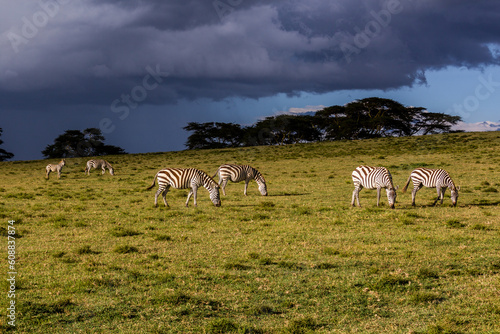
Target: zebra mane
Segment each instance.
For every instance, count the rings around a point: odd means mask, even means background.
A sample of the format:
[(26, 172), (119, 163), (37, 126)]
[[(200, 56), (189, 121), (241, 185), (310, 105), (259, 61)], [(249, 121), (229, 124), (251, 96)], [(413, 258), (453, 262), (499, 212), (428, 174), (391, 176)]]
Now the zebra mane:
[(262, 174), (256, 169), (252, 167), (250, 167), (254, 172), (254, 177), (255, 181), (262, 182), (266, 183), (265, 182), (265, 180)]
[(392, 175), (386, 167), (383, 167), (387, 173), (387, 174), (389, 177), (391, 188), (390, 186), (389, 190), (395, 190), (397, 189), (394, 185), (392, 177)]
[(213, 187), (217, 187), (218, 185), (216, 181), (210, 176), (208, 174), (201, 170), (198, 170), (198, 173), (202, 179), (204, 184), (205, 185), (209, 184)]

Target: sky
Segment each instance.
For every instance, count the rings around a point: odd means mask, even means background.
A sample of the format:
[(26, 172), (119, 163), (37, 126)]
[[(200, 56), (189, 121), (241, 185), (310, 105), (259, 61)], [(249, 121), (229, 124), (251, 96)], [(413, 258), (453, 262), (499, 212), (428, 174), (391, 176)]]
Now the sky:
[(15, 154), (14, 160), (43, 159), (41, 151), (65, 130), (83, 130), (90, 127), (100, 128), (108, 144), (120, 146), (130, 153), (182, 150), (189, 134), (181, 128), (189, 122), (230, 122), (249, 125), (264, 117), (282, 113), (312, 111), (373, 96), (392, 99), (408, 106), (424, 107), (429, 111), (461, 116), (463, 121), (458, 127), (469, 131), (500, 130), (500, 2), (485, 0), (269, 0), (30, 0), (0, 0), (0, 125), (4, 149)]

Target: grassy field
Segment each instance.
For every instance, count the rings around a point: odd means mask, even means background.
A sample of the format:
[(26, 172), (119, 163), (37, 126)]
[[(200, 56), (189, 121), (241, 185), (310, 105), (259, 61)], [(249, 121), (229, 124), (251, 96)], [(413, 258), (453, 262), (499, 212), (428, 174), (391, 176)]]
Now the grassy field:
[[(0, 211), (2, 239), (2, 288), (0, 331), (12, 331), (6, 315), (8, 283), (7, 243), (8, 221), (15, 220), (16, 238), (16, 332), (24, 333), (500, 333), (500, 132), (468, 133), (282, 146), (115, 156), (105, 158), (115, 167), (115, 177), (93, 170), (90, 176), (84, 176), (85, 158), (68, 159), (60, 180), (53, 173), (48, 181), (44, 176), (46, 164), (59, 161), (0, 162)], [(158, 170), (165, 167), (197, 167), (212, 175), (221, 163), (250, 164), (262, 172), (267, 182), (269, 197), (260, 196), (255, 182), (250, 183), (247, 197), (243, 196), (243, 184), (228, 184), (220, 209), (213, 206), (205, 189), (198, 190), (198, 208), (184, 206), (188, 190), (171, 190), (166, 196), (171, 208), (153, 206), (155, 190), (146, 190)], [(461, 188), (457, 207), (451, 207), (448, 189), (443, 206), (431, 206), (436, 194), (435, 189), (424, 188), (417, 194), (416, 207), (411, 207), (411, 192), (399, 193), (395, 210), (388, 208), (384, 191), (381, 206), (376, 208), (376, 191), (362, 190), (360, 194), (362, 208), (350, 208), (353, 186), (350, 172), (360, 164), (388, 167), (401, 189), (414, 167), (445, 168)]]

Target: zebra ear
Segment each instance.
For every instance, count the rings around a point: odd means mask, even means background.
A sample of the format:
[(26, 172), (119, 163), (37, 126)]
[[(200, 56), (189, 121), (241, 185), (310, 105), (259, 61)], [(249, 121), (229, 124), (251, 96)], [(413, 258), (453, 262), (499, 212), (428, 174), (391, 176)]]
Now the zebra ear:
[(399, 189), (399, 185), (397, 186), (396, 186), (395, 190), (397, 191)]
[(460, 191), (460, 188), (462, 187), (459, 186), (455, 188), (459, 191)]

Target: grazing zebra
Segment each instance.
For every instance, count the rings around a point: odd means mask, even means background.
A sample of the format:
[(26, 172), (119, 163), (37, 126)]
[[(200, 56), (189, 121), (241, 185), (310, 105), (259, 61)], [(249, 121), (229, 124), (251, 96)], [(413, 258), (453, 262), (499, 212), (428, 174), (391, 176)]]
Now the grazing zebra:
[(385, 188), (387, 194), (388, 202), (391, 208), (394, 208), (397, 195), (396, 192), (398, 187), (395, 188), (393, 184), (392, 177), (389, 171), (384, 167), (358, 166), (352, 173), (352, 178), (355, 188), (353, 192), (351, 205), (355, 207), (355, 199), (359, 207), (361, 207), (359, 200), (359, 193), (363, 187), (370, 189), (377, 189), (377, 206), (379, 206), (381, 192), (381, 188)]
[(157, 200), (160, 193), (162, 193), (163, 199), (165, 206), (169, 206), (166, 200), (166, 195), (170, 187), (181, 189), (191, 188), (187, 198), (186, 204), (186, 208), (192, 195), (194, 195), (194, 206), (197, 206), (197, 189), (201, 186), (205, 187), (209, 192), (212, 203), (217, 207), (221, 206), (221, 203), (219, 191), (219, 187), (215, 181), (208, 175), (204, 172), (200, 170), (192, 168), (185, 169), (177, 168), (167, 168), (161, 170), (156, 174), (152, 185), (146, 189), (148, 190), (154, 187), (157, 178), (159, 187), (155, 195), (155, 206), (157, 206)]
[(58, 163), (60, 164), (48, 164), (46, 167), (46, 178), (49, 179), (49, 174), (52, 172), (56, 172), (56, 170), (58, 174), (58, 178), (60, 178), (62, 169), (65, 164), (65, 159), (63, 159)]
[(437, 191), (437, 197), (433, 204), (435, 206), (438, 200), (443, 204), (444, 193), (448, 187), (450, 188), (452, 205), (456, 206), (459, 194), (458, 193), (460, 187), (456, 187), (448, 172), (442, 169), (438, 169), (418, 168), (412, 171), (402, 191), (406, 191), (411, 180), (414, 187), (412, 193), (412, 205), (415, 206), (415, 199), (417, 191), (421, 189), (423, 186), (432, 188), (435, 187)]
[(219, 167), (213, 178), (218, 174), (219, 178), (219, 184), (221, 187), (224, 195), (226, 195), (225, 188), (229, 179), (233, 182), (238, 182), (245, 181), (244, 195), (247, 195), (248, 184), (252, 178), (257, 182), (259, 190), (262, 196), (267, 196), (267, 189), (265, 179), (259, 171), (248, 165), (236, 165), (224, 164)]
[(102, 170), (102, 174), (105, 174), (105, 169), (108, 168), (110, 174), (114, 176), (114, 168), (107, 161), (100, 159), (96, 160), (89, 160), (86, 165), (85, 172), (86, 175), (90, 175), (90, 170), (93, 168), (97, 169), (101, 168)]

